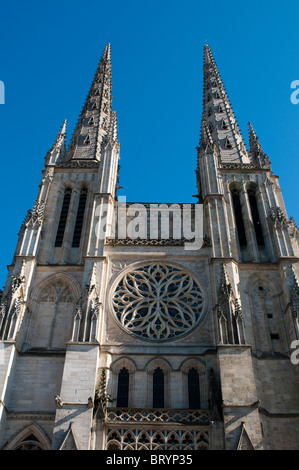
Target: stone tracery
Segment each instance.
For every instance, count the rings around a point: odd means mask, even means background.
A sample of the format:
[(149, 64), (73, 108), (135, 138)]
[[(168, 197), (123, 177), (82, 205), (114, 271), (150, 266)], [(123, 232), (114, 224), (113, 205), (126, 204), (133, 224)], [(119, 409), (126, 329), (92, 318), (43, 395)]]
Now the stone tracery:
[(149, 340), (165, 340), (174, 339), (188, 332), (196, 326), (202, 317), (204, 308), (204, 297), (200, 286), (196, 279), (183, 269), (158, 263), (154, 263), (141, 266), (122, 275), (113, 294), (112, 301), (113, 309), (116, 317), (121, 326), (138, 337)]

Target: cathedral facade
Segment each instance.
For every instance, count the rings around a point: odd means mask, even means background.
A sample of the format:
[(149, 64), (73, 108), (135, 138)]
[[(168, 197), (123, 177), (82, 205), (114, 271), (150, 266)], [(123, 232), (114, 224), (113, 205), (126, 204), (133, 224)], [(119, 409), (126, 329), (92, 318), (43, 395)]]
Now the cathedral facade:
[(293, 219), (288, 218), (278, 180), (251, 124), (249, 128), (249, 150), (245, 145), (209, 46), (204, 47), (204, 95), (200, 142), (197, 151), (196, 181), (198, 190), (197, 202), (186, 207), (182, 203), (161, 205), (132, 203), (118, 198), (120, 145), (118, 140), (116, 112), (112, 109), (111, 86), (111, 53), (109, 43), (104, 51), (70, 143), (66, 146), (66, 121), (62, 126), (52, 147), (46, 155), (37, 200), (22, 224), (16, 249), (0, 302), (0, 449), (5, 450), (266, 450), (299, 449), (297, 433), (299, 426), (298, 366), (292, 360), (292, 347), (298, 339), (299, 286), (298, 281), (299, 232)]

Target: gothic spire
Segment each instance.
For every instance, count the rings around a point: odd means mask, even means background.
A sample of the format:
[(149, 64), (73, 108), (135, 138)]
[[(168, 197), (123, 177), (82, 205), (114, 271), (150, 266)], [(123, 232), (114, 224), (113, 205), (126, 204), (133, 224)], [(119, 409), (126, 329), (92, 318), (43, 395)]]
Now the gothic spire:
[[(210, 48), (207, 44), (204, 49), (204, 87), (203, 110), (203, 115), (209, 128), (214, 143), (219, 149), (221, 161), (224, 163), (249, 163), (250, 161), (245, 145), (221, 78), (218, 69), (211, 52)], [(200, 146), (203, 144), (200, 141)]]
[(110, 44), (107, 44), (104, 50), (84, 105), (75, 129), (73, 136), (66, 154), (66, 161), (73, 159), (84, 159), (100, 160), (101, 145), (103, 138), (108, 132), (111, 112), (112, 99), (111, 92), (111, 49)]
[(258, 164), (258, 166), (262, 167), (266, 165), (270, 165), (270, 162), (268, 157), (263, 151), (260, 144), (259, 139), (256, 134), (251, 123), (251, 122), (248, 123), (249, 131), (249, 139), (250, 151), (252, 159), (254, 163)]

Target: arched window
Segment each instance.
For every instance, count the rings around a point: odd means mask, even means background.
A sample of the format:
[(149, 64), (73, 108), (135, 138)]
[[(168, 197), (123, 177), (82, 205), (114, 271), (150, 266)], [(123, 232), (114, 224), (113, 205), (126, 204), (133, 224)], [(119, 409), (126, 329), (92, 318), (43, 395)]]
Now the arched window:
[(45, 450), (51, 450), (51, 444), (48, 438), (45, 434), (43, 430), (35, 423), (31, 423), (9, 439), (7, 443), (1, 450), (15, 451), (16, 450), (35, 450), (40, 451)]
[(153, 376), (153, 408), (164, 408), (164, 373), (159, 367), (154, 371)]
[(257, 245), (261, 247), (265, 246), (264, 238), (261, 224), (258, 210), (256, 197), (256, 193), (254, 189), (250, 189), (247, 191), (251, 212), (252, 218), (256, 236)]
[(188, 387), (189, 405), (189, 409), (200, 409), (201, 406), (200, 401), (200, 393), (199, 376), (198, 371), (194, 368), (193, 368), (189, 370), (188, 375)]
[(228, 138), (229, 137), (226, 137), (225, 142), (225, 148), (227, 149), (231, 149), (233, 148), (231, 142)]
[(117, 400), (117, 407), (123, 408), (127, 408), (128, 406), (129, 392), (129, 374), (128, 369), (125, 368), (121, 369), (118, 375), (118, 379)]
[(87, 196), (87, 189), (83, 188), (82, 187), (80, 194), (77, 216), (76, 221), (74, 232), (72, 247), (77, 249), (80, 245), (80, 243), (82, 231), (84, 216), (85, 209)]
[(14, 450), (26, 450), (28, 451), (37, 450), (39, 451), (44, 450), (38, 439), (32, 434), (29, 436), (17, 446)]
[(240, 196), (239, 191), (236, 189), (232, 189), (231, 192), (232, 199), (235, 217), (236, 224), (238, 235), (240, 247), (244, 247), (247, 246), (247, 242), (244, 224), (241, 205)]
[(72, 247), (79, 247), (81, 238), (85, 209), (87, 197), (87, 189), (83, 188), (80, 193), (80, 196), (78, 208), (76, 221), (74, 231), (73, 239), (72, 243)]
[(66, 226), (67, 218), (69, 210), (70, 202), (71, 198), (72, 190), (71, 188), (66, 188), (65, 190), (63, 203), (62, 206), (57, 232), (55, 243), (55, 247), (60, 247), (62, 246), (64, 234)]

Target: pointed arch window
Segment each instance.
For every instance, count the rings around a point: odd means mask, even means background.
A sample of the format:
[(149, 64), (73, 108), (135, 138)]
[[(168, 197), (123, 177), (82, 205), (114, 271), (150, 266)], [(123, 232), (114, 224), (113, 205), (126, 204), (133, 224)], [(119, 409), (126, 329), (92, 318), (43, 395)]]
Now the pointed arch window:
[(164, 373), (162, 369), (158, 368), (154, 371), (153, 376), (153, 408), (164, 408)]
[(188, 389), (189, 405), (189, 409), (200, 409), (200, 389), (199, 376), (198, 371), (194, 368), (193, 368), (189, 370), (188, 375)]
[(227, 137), (225, 143), (225, 148), (228, 149), (232, 149), (232, 145), (229, 139)]
[(90, 143), (90, 138), (88, 134), (84, 140), (84, 144), (86, 145), (89, 145)]
[(256, 193), (255, 189), (248, 189), (247, 193), (248, 195), (249, 203), (251, 211), (252, 218), (255, 232), (257, 244), (260, 247), (264, 247), (265, 243), (262, 228), (258, 210), (256, 195)]
[(28, 451), (37, 450), (39, 451), (44, 450), (38, 439), (32, 434), (31, 434), (14, 449), (15, 450)]
[(129, 392), (129, 372), (126, 368), (122, 368), (124, 369), (121, 369), (118, 375), (118, 379), (117, 400), (117, 407), (124, 408), (128, 408)]
[(55, 247), (60, 247), (62, 246), (65, 229), (69, 210), (70, 202), (71, 198), (72, 190), (71, 188), (66, 188), (65, 190), (63, 202), (59, 221), (56, 237), (55, 243)]
[(223, 119), (221, 123), (221, 128), (224, 130), (228, 129), (227, 123), (226, 123), (224, 119)]
[(240, 198), (240, 194), (238, 190), (236, 189), (232, 189), (231, 192), (232, 200), (234, 211), (236, 225), (239, 241), (240, 247), (245, 247), (247, 246), (247, 242), (244, 223)]
[(87, 190), (86, 188), (82, 188), (80, 193), (80, 197), (79, 202), (77, 214), (72, 243), (72, 247), (79, 247), (80, 245), (81, 238), (85, 211), (87, 196)]

